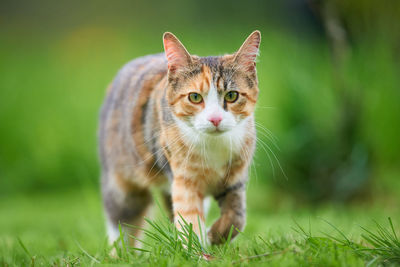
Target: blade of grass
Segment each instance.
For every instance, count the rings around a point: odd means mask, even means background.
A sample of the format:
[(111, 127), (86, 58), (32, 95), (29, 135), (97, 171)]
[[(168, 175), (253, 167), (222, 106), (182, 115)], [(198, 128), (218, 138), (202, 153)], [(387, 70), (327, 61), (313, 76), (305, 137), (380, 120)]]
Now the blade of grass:
[(334, 225), (328, 221), (322, 218), (319, 218), (328, 224), (333, 228), (345, 239), (348, 244), (351, 244), (352, 243), (341, 230)]
[(394, 237), (397, 242), (399, 241), (395, 230), (393, 224), (391, 217), (388, 217), (388, 219), (392, 232)]
[(83, 253), (91, 259), (91, 260), (97, 262), (95, 263), (100, 263), (100, 261), (93, 256), (91, 255), (84, 249), (83, 248), (76, 240), (75, 242), (76, 244)]
[(32, 258), (32, 256), (28, 249), (27, 248), (19, 237), (17, 237), (17, 239), (19, 244), (27, 255), (31, 258)]
[(226, 253), (230, 243), (232, 236), (234, 228), (233, 224), (232, 226), (231, 224), (230, 230), (228, 234), (228, 236), (226, 242), (225, 241), (224, 246), (223, 250), (224, 254)]
[(120, 223), (118, 225), (120, 235), (120, 239), (123, 250), (123, 252), (121, 256), (127, 257), (125, 258), (128, 260), (127, 250), (126, 248), (124, 234), (122, 231), (122, 227)]

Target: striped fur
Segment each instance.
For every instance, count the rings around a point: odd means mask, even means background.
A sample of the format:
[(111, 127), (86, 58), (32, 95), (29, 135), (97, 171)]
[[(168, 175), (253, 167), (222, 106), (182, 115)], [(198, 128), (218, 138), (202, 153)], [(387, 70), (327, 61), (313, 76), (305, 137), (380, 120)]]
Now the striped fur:
[[(110, 240), (114, 241), (117, 237), (115, 233), (119, 223), (141, 225), (145, 214), (152, 201), (149, 189), (153, 186), (160, 186), (165, 189), (164, 195), (174, 221), (179, 228), (180, 215), (193, 225), (197, 234), (204, 225), (204, 198), (208, 195), (214, 196), (221, 208), (221, 216), (210, 229), (208, 236), (211, 243), (219, 243), (225, 239), (232, 225), (241, 230), (245, 225), (245, 187), (249, 165), (251, 161), (255, 145), (255, 130), (253, 113), (259, 92), (255, 65), (255, 61), (260, 41), (260, 32), (252, 33), (237, 52), (231, 55), (212, 57), (199, 57), (190, 55), (177, 38), (168, 32), (164, 36), (165, 53), (147, 56), (136, 59), (125, 65), (117, 75), (109, 89), (101, 111), (99, 133), (99, 147), (102, 170), (102, 195), (107, 218)], [(188, 97), (190, 93), (198, 93), (205, 99), (200, 103), (192, 103)], [(225, 95), (232, 90), (238, 92), (238, 99), (233, 102), (226, 101)], [(212, 123), (211, 116), (220, 116), (220, 124), (216, 125)]]

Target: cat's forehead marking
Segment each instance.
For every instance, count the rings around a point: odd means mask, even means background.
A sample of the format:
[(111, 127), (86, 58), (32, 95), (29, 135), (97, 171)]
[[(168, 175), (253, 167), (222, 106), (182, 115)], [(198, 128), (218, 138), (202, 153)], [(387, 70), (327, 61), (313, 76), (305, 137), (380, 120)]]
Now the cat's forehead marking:
[(211, 71), (215, 71), (221, 64), (221, 58), (216, 56), (211, 56), (207, 57), (204, 57), (200, 58), (200, 63), (209, 67)]
[(234, 69), (230, 67), (224, 66), (224, 57), (211, 56), (209, 57), (204, 57), (200, 59), (201, 64), (208, 67), (211, 73), (213, 85), (214, 83), (219, 93), (221, 93), (225, 91), (227, 91), (228, 87), (233, 83), (233, 79)]
[(202, 93), (206, 93), (209, 89), (211, 85), (212, 81), (212, 76), (211, 71), (208, 66), (204, 65), (203, 64), (200, 68), (200, 72), (191, 80), (190, 89), (194, 89), (198, 90)]
[(212, 83), (212, 75), (211, 71), (209, 67), (205, 65), (203, 65), (202, 68), (202, 73), (201, 71), (202, 77), (201, 76), (202, 83), (202, 87), (201, 85), (200, 91), (203, 92), (209, 89)]

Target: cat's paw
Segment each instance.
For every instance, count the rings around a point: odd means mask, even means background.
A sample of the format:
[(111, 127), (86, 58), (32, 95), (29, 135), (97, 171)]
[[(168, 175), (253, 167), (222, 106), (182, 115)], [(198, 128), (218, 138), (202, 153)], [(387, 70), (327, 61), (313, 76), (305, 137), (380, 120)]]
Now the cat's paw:
[(226, 217), (222, 217), (216, 221), (212, 226), (207, 235), (208, 239), (211, 244), (221, 244), (227, 241), (230, 232), (232, 227), (233, 227), (232, 231), (231, 238), (232, 239), (237, 236), (237, 235), (241, 229), (242, 230), (244, 226), (244, 220), (242, 221), (237, 219), (235, 220), (229, 219)]

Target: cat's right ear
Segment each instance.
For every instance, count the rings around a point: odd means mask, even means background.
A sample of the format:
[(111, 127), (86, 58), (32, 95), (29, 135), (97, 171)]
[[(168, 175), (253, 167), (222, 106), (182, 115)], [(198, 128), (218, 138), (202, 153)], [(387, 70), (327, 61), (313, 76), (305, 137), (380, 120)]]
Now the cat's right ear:
[(234, 59), (239, 65), (244, 67), (245, 68), (250, 71), (254, 71), (255, 69), (255, 64), (256, 58), (259, 52), (259, 48), (261, 39), (261, 33), (257, 30), (252, 33), (249, 36), (245, 41), (240, 48), (235, 54), (235, 59)]
[(166, 57), (168, 61), (168, 69), (172, 72), (180, 68), (183, 68), (187, 66), (191, 63), (192, 59), (190, 55), (186, 49), (176, 36), (169, 32), (165, 32), (163, 36), (163, 41), (165, 53)]

